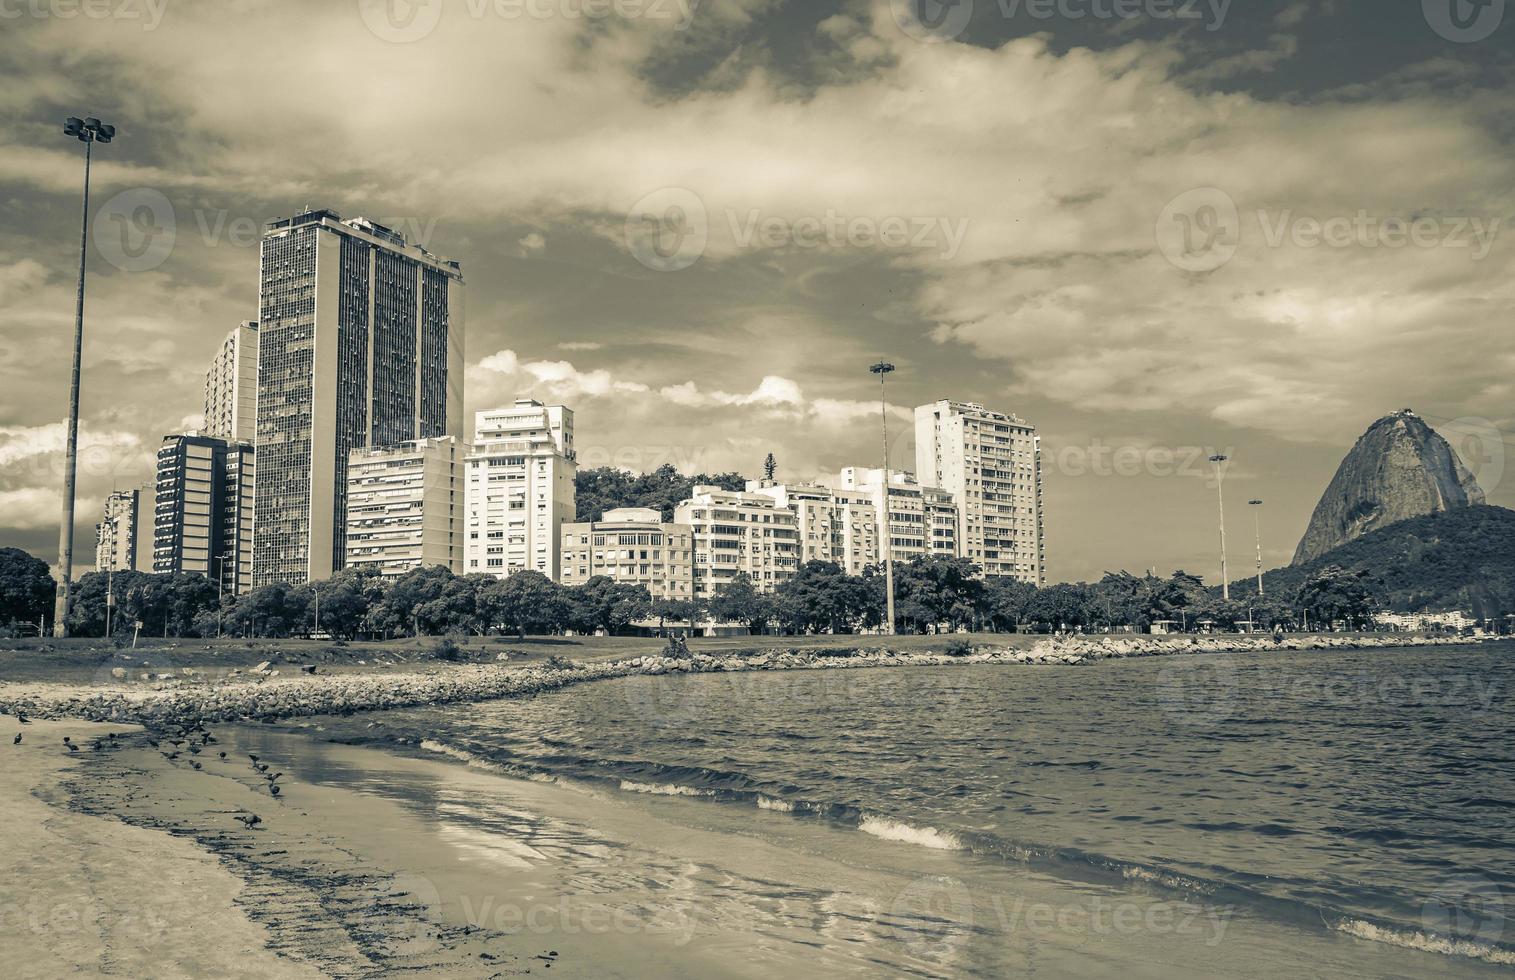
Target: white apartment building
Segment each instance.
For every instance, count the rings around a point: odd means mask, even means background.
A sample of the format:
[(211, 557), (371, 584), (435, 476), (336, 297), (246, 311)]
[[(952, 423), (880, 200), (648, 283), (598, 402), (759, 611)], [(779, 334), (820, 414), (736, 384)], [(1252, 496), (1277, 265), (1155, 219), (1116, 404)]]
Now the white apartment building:
[(878, 528), (889, 528), (889, 557), (896, 562), (906, 562), (922, 556), (956, 557), (958, 512), (952, 495), (938, 488), (920, 485), (909, 472), (889, 471), (887, 487), (887, 521), (885, 517), (885, 483), (882, 470), (877, 468), (848, 467), (842, 470), (837, 481), (837, 490), (861, 494), (871, 503)]
[(96, 546), (95, 567), (97, 571), (152, 571), (156, 489), (153, 483), (147, 490), (137, 489), (114, 491), (106, 498), (102, 520), (96, 526)]
[(769, 496), (780, 507), (790, 510), (796, 515), (801, 564), (819, 560), (835, 562), (848, 574), (860, 575), (865, 567), (877, 565), (881, 560), (878, 543), (876, 508), (872, 496), (864, 491), (833, 488), (818, 484), (767, 484), (762, 481), (748, 481), (747, 492)]
[(916, 472), (921, 481), (949, 492), (955, 498), (958, 515), (958, 553), (981, 566), (986, 575), (1011, 577), (1037, 585), (1045, 584), (1045, 568), (1040, 441), (1034, 426), (1012, 415), (991, 411), (976, 403), (942, 400), (915, 408)]
[(689, 600), (694, 597), (694, 558), (693, 529), (690, 525), (663, 521), (659, 510), (647, 508), (622, 508), (605, 511), (600, 521), (563, 524), (561, 548), (561, 583), (568, 586), (583, 585), (596, 576), (606, 576), (620, 583), (644, 586), (654, 599)]
[(464, 570), (464, 457), (468, 447), (451, 436), (409, 441), (391, 446), (358, 448), (350, 451), (347, 468), (346, 541), (345, 563), (349, 567), (370, 568), (388, 576), (397, 576), (417, 567), (440, 565), (460, 575)]
[(233, 442), (253, 443), (256, 438), (256, 412), (258, 377), (258, 338), (256, 321), (245, 321), (227, 335), (207, 371), (204, 389), (204, 433), (210, 436)]
[(561, 405), (549, 406), (531, 399), (519, 399), (512, 406), (476, 413), (474, 445), (467, 457), (465, 573), (491, 574), (502, 578), (521, 570), (535, 570), (556, 581), (561, 575), (561, 538), (563, 524), (574, 521), (576, 457), (573, 440), (573, 411)]
[(799, 568), (801, 551), (796, 514), (765, 494), (722, 490), (715, 486), (701, 485), (694, 487), (691, 498), (680, 503), (675, 511), (675, 523), (691, 526), (694, 544), (694, 578), (696, 598), (708, 599), (716, 595), (740, 573), (747, 573), (758, 590), (767, 592), (793, 577)]

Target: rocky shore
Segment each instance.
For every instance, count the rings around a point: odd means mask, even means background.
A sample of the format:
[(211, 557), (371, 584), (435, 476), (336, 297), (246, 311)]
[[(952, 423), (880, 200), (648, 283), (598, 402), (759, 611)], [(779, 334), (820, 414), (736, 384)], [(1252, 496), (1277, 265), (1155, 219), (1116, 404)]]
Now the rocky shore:
[(328, 676), (303, 673), (283, 677), (262, 673), (253, 678), (207, 679), (190, 671), (173, 678), (155, 673), (148, 682), (109, 683), (91, 687), (46, 683), (0, 684), (0, 713), (142, 724), (151, 727), (199, 722), (253, 721), (528, 696), (584, 682), (639, 675), (810, 669), (850, 669), (1001, 664), (1074, 666), (1114, 659), (1174, 655), (1452, 645), (1466, 640), (1398, 635), (1308, 635), (1281, 638), (1233, 636), (1194, 637), (1075, 636), (1044, 639), (1025, 649), (980, 645), (962, 654), (902, 652), (870, 647), (834, 651), (776, 650), (755, 654), (677, 657), (647, 656), (611, 661), (562, 662), (524, 666), (462, 665), (432, 672)]

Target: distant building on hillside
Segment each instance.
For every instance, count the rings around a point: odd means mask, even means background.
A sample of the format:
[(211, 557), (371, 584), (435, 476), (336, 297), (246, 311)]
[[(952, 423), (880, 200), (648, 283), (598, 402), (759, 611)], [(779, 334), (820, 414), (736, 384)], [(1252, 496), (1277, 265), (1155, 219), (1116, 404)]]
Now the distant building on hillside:
[(690, 525), (663, 521), (659, 510), (647, 508), (622, 508), (605, 511), (600, 521), (564, 523), (561, 534), (561, 583), (568, 586), (582, 585), (597, 576), (609, 577), (619, 583), (644, 586), (654, 599), (689, 600), (694, 599), (694, 531)]
[(409, 441), (390, 446), (352, 450), (347, 469), (346, 538), (345, 562), (348, 567), (369, 568), (391, 577), (422, 566), (445, 566), (456, 574), (463, 574), (465, 495), (464, 456), (468, 447), (451, 437)]
[(577, 468), (572, 411), (561, 405), (549, 406), (531, 399), (519, 399), (511, 406), (476, 413), (473, 447), (467, 458), (465, 571), (505, 577), (522, 570), (534, 570), (556, 581), (560, 576), (561, 529), (576, 516), (575, 476)]

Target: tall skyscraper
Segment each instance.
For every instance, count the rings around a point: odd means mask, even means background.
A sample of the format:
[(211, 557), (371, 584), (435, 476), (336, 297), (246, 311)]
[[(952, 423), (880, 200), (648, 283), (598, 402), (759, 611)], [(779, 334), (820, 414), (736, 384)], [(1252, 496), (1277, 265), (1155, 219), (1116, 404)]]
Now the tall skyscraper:
[(473, 448), (467, 460), (467, 509), (466, 572), (506, 576), (529, 568), (558, 581), (560, 574), (561, 535), (563, 524), (574, 521), (576, 457), (573, 440), (573, 411), (561, 405), (548, 406), (531, 399), (518, 399), (512, 406), (477, 413)]
[(386, 447), (355, 449), (349, 458), (346, 518), (346, 566), (370, 568), (394, 577), (421, 566), (445, 566), (456, 574), (463, 574), (464, 476), (464, 457), (467, 447), (451, 437), (410, 441)]
[(985, 575), (1010, 577), (1041, 586), (1045, 580), (1040, 439), (1034, 426), (1015, 416), (988, 410), (980, 404), (942, 400), (915, 408), (916, 468), (921, 481), (952, 493), (958, 509), (958, 554), (981, 566)]
[(197, 573), (219, 582), (226, 592), (234, 594), (244, 591), (251, 585), (250, 563), (252, 539), (249, 521), (252, 514), (253, 447), (195, 433), (166, 436), (158, 452), (154, 514), (153, 571), (160, 573)]
[(323, 579), (341, 566), (345, 557), (347, 466), (353, 448), (386, 446), (410, 440), (462, 435), (463, 388), (464, 285), (459, 263), (437, 257), (388, 228), (362, 218), (345, 220), (329, 210), (314, 210), (268, 224), (261, 243), (257, 420), (258, 472), (254, 529), (254, 585)]
[(205, 434), (230, 441), (252, 443), (256, 440), (256, 418), (258, 339), (256, 321), (245, 321), (228, 333), (207, 372), (204, 393)]
[(152, 560), (155, 492), (145, 492), (139, 489), (113, 491), (106, 499), (102, 521), (96, 525), (96, 550), (95, 567), (97, 571), (152, 571)]

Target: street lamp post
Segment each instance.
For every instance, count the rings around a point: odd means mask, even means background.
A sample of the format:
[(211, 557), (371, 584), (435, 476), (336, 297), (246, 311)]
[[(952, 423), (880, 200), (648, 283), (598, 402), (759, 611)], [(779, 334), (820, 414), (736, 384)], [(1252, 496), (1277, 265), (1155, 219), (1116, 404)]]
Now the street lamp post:
[(1256, 572), (1259, 598), (1264, 595), (1263, 571), (1263, 560), (1260, 535), (1260, 509), (1264, 502), (1260, 499), (1253, 499), (1248, 501), (1254, 515), (1254, 527), (1256, 546)]
[(92, 117), (84, 119), (69, 117), (65, 120), (64, 133), (84, 143), (86, 147), (75, 326), (74, 334), (69, 413), (66, 430), (66, 448), (62, 513), (59, 547), (60, 585), (56, 595), (54, 635), (60, 638), (67, 636), (67, 615), (70, 601), (74, 523), (78, 417), (79, 407), (89, 203), (89, 177), (93, 143), (110, 143), (116, 135), (115, 127)]
[(1229, 583), (1227, 566), (1223, 493), (1223, 464), (1229, 460), (1229, 456), (1222, 454), (1211, 455), (1209, 459), (1215, 465), (1219, 510), (1219, 529), (1221, 564), (1221, 575), (1223, 591), (1223, 600), (1229, 603)]
[(881, 478), (882, 510), (879, 532), (881, 548), (885, 571), (886, 599), (886, 612), (885, 635), (893, 635), (895, 631), (895, 603), (892, 561), (892, 524), (890, 518), (890, 495), (888, 443), (887, 404), (885, 386), (887, 375), (897, 370), (893, 364), (882, 360), (870, 366), (871, 373), (878, 375), (880, 380), (881, 416), (883, 440), (883, 452)]

